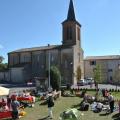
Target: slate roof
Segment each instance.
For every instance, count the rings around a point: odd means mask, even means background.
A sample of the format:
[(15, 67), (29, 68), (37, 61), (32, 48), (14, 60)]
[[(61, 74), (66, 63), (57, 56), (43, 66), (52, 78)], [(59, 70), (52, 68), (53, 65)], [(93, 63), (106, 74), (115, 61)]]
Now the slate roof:
[(111, 60), (116, 59), (120, 59), (120, 55), (108, 55), (106, 56), (88, 56), (83, 60), (110, 60), (113, 59)]
[(81, 24), (76, 20), (74, 9), (73, 1), (71, 0), (70, 0), (69, 9), (68, 10), (67, 19), (65, 21), (64, 20), (62, 24), (65, 24), (63, 23), (71, 21), (77, 23), (81, 28)]
[(19, 49), (8, 53), (9, 54), (16, 53), (27, 52), (40, 51), (54, 49), (60, 49), (71, 48), (73, 46), (71, 45), (51, 45), (49, 46), (42, 46), (38, 47), (26, 48)]
[(67, 20), (74, 21), (76, 21), (74, 9), (73, 2), (74, 1), (70, 0), (69, 8), (67, 18)]

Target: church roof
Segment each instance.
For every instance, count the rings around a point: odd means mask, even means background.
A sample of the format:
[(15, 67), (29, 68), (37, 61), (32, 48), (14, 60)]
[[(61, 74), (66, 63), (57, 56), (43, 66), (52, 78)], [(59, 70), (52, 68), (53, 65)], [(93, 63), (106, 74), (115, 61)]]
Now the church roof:
[(116, 59), (120, 59), (120, 55), (107, 55), (105, 56), (88, 56), (83, 60), (110, 60), (113, 59), (111, 60)]
[(52, 49), (58, 46), (56, 45), (49, 45), (51, 46), (47, 45), (49, 46), (42, 46), (38, 47), (26, 48), (19, 49), (11, 52), (9, 53), (22, 52), (27, 52), (34, 51), (45, 50)]
[(8, 53), (8, 54), (15, 53), (27, 52), (40, 51), (44, 50), (57, 49), (64, 49), (72, 47), (72, 45), (49, 45), (47, 46), (42, 46), (38, 47), (26, 48), (16, 50)]

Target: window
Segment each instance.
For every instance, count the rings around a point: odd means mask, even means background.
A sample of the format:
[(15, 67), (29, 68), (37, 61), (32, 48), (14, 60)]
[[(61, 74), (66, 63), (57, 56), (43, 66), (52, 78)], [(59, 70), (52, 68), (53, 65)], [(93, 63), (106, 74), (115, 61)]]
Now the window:
[(73, 27), (69, 26), (67, 28), (67, 40), (72, 40), (73, 39), (72, 36), (72, 28)]
[(78, 58), (80, 63), (80, 53), (78, 53)]
[(96, 65), (96, 61), (90, 61), (90, 65)]
[(108, 72), (113, 72), (113, 70), (112, 69), (108, 69)]
[(65, 63), (65, 68), (69, 67), (67, 65), (67, 60), (65, 60), (64, 65)]
[(111, 77), (110, 75), (110, 81), (114, 80), (113, 79), (112, 75)]
[(80, 30), (81, 29), (77, 28), (77, 35), (79, 41), (80, 39)]

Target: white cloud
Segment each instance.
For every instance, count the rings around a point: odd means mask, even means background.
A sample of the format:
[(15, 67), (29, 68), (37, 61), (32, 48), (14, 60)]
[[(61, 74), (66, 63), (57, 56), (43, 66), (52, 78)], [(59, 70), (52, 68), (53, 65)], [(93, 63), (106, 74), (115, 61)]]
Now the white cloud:
[(0, 43), (0, 49), (4, 48), (3, 47)]

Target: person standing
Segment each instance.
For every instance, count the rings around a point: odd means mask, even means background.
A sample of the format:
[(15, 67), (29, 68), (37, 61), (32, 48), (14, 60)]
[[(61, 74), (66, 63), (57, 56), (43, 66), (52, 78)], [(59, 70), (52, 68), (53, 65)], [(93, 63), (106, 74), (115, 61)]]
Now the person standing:
[(12, 109), (12, 119), (14, 120), (19, 119), (19, 112), (18, 111), (20, 107), (20, 103), (17, 101), (17, 97), (13, 98), (15, 99), (12, 99), (11, 105)]
[(9, 109), (10, 111), (11, 109), (11, 99), (8, 95), (7, 98), (7, 105)]
[(48, 108), (48, 117), (50, 117), (50, 119), (53, 119), (53, 115), (52, 108), (54, 105), (54, 100), (52, 92), (50, 92), (49, 91), (47, 100)]
[(114, 98), (110, 92), (108, 97), (110, 108), (111, 114), (113, 112), (114, 108)]

